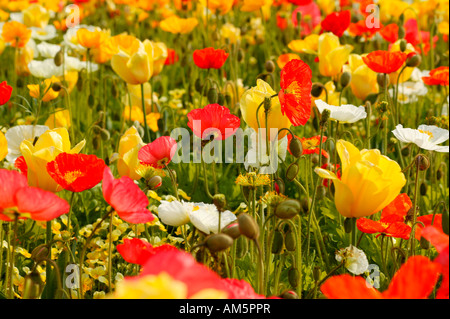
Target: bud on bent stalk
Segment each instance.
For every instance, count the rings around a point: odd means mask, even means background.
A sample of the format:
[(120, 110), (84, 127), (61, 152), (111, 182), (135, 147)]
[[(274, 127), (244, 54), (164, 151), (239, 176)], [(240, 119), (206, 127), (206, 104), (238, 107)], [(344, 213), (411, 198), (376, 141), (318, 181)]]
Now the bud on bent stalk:
[(233, 243), (233, 238), (226, 234), (222, 233), (217, 233), (219, 234), (215, 234), (208, 236), (208, 237), (205, 241), (206, 247), (212, 252), (219, 252), (224, 250), (230, 247)]
[(252, 240), (258, 239), (259, 235), (259, 228), (256, 222), (253, 217), (252, 217), (246, 213), (241, 213), (238, 217), (239, 228), (241, 233), (242, 234), (248, 238)]

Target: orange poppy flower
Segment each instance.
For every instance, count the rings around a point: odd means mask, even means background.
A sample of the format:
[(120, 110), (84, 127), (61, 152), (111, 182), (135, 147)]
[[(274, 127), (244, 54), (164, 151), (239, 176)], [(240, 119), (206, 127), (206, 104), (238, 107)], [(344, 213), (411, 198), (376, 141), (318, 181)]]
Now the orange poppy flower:
[[(315, 153), (319, 155), (320, 147), (320, 136), (318, 135), (319, 136), (315, 136), (308, 138), (305, 137), (301, 138), (294, 136), (301, 141), (303, 150), (302, 155), (311, 154)], [(290, 143), (292, 139), (292, 135), (288, 133), (288, 150), (290, 154), (292, 154), (289, 148)], [(322, 155), (327, 158), (329, 157), (329, 154), (325, 151), (323, 144), (322, 146)], [(322, 139), (322, 144), (327, 140), (327, 136), (323, 136)]]
[(279, 56), (277, 60), (277, 64), (281, 70), (285, 65), (292, 60), (296, 59), (300, 60), (300, 58), (297, 54), (293, 53), (287, 53)]
[(30, 40), (32, 31), (23, 24), (19, 22), (15, 21), (6, 22), (3, 26), (2, 33), (3, 38), (6, 43), (10, 43), (11, 46), (17, 48), (21, 48), (25, 46), (28, 42)]
[(107, 38), (107, 33), (103, 31), (99, 30), (91, 31), (87, 29), (83, 28), (82, 28), (77, 31), (77, 40), (80, 45), (88, 49), (92, 49), (99, 48), (104, 43)]
[(375, 72), (389, 74), (395, 72), (400, 69), (405, 62), (407, 57), (406, 53), (398, 51), (390, 51), (378, 50), (370, 53), (366, 56), (363, 56), (363, 61), (369, 68)]
[(441, 269), (440, 265), (423, 256), (413, 256), (406, 261), (393, 277), (387, 290), (383, 292), (380, 292), (374, 288), (368, 287), (365, 279), (360, 276), (354, 276), (347, 274), (334, 276), (327, 280), (321, 287), (322, 292), (328, 299), (426, 299), (430, 295), (434, 288), (440, 275)]
[(405, 223), (405, 218), (412, 205), (411, 201), (407, 194), (403, 193), (396, 197), (396, 199), (383, 209), (380, 220), (376, 221), (366, 218), (359, 218), (357, 221), (357, 226), (360, 231), (370, 234), (378, 233), (377, 237), (383, 234), (386, 236), (400, 238), (407, 240), (410, 238), (411, 227)]
[(354, 36), (361, 36), (365, 38), (365, 39), (369, 39), (373, 37), (382, 27), (381, 22), (379, 25), (375, 24), (370, 27), (368, 27), (365, 19), (362, 19), (355, 23), (350, 23), (348, 30), (349, 33)]
[(292, 124), (293, 126), (305, 125), (311, 114), (311, 104), (312, 72), (309, 66), (301, 60), (295, 59), (287, 63), (281, 71), (280, 85), (281, 89), (278, 94), (279, 100), (280, 101), (282, 114), (287, 116)]
[(448, 86), (449, 84), (449, 67), (447, 66), (442, 66), (437, 68), (430, 71), (429, 76), (423, 77), (422, 78), (423, 82), (428, 85), (444, 85)]
[(90, 189), (99, 183), (100, 183), (103, 177), (103, 171), (105, 167), (105, 164), (103, 160), (94, 155), (78, 154), (61, 153), (52, 161), (47, 163), (47, 171), (52, 178), (62, 187), (67, 190), (74, 192), (81, 192), (85, 190)]
[(398, 34), (399, 28), (397, 24), (396, 23), (392, 23), (385, 26), (380, 30), (380, 34), (384, 39), (390, 43), (395, 43), (398, 39)]

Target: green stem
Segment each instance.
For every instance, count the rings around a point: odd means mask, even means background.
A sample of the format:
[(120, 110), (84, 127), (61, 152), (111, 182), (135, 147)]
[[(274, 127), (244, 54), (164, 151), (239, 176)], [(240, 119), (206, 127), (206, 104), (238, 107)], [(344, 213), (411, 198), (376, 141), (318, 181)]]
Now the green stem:
[[(141, 91), (142, 109), (144, 121), (144, 125), (146, 138), (143, 139), (148, 143), (152, 142), (151, 141), (151, 138), (149, 129), (146, 116), (145, 100), (144, 91), (144, 83), (141, 83)], [(131, 109), (131, 106), (130, 107)]]

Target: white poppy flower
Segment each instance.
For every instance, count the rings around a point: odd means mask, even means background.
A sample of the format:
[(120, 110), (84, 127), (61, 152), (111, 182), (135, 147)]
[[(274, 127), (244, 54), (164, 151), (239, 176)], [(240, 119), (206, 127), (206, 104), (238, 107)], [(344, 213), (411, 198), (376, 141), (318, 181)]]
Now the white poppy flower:
[[(99, 68), (98, 64), (97, 64), (90, 62), (89, 61), (88, 66), (85, 61), (82, 61), (74, 57), (68, 56), (66, 54), (65, 59), (65, 67), (66, 71), (76, 71), (80, 72), (83, 68), (87, 71), (92, 72), (98, 71)], [(85, 69), (88, 68), (87, 70)]]
[(437, 145), (449, 140), (449, 131), (432, 125), (420, 125), (417, 129), (405, 128), (399, 123), (393, 131), (392, 131), (397, 139), (404, 143), (414, 143), (419, 147), (426, 150), (449, 153), (449, 146), (441, 146)]
[(59, 77), (63, 75), (62, 67), (57, 67), (55, 64), (53, 59), (47, 59), (42, 61), (34, 60), (29, 63), (28, 66), (30, 72), (34, 77), (48, 79), (46, 78), (50, 78), (53, 76)]
[(344, 265), (348, 271), (356, 275), (360, 275), (367, 271), (369, 265), (367, 257), (363, 251), (351, 245), (348, 247), (340, 250), (336, 253), (335, 257), (338, 262), (344, 261)]
[(49, 59), (50, 57), (52, 60), (61, 49), (61, 46), (56, 44), (51, 44), (46, 42), (42, 42), (38, 44), (37, 45), (37, 50), (40, 56), (47, 59), (47, 58)]
[(228, 224), (237, 219), (237, 218), (231, 211), (226, 211), (219, 213), (215, 205), (211, 204), (206, 204), (200, 203), (200, 205), (194, 207), (194, 209), (190, 212), (189, 216), (191, 222), (197, 229), (206, 234), (214, 233), (218, 233), (219, 227), (219, 214), (220, 216), (220, 228), (224, 227)]
[(315, 103), (320, 113), (322, 113), (326, 109), (330, 111), (330, 119), (338, 121), (342, 123), (353, 123), (358, 121), (367, 117), (367, 114), (364, 106), (359, 106), (359, 107), (352, 105), (348, 104), (339, 106), (330, 105), (323, 101), (319, 99), (315, 101)]
[(42, 125), (18, 125), (13, 127), (12, 127), (6, 131), (5, 135), (8, 145), (8, 153), (5, 159), (9, 162), (14, 163), (16, 159), (22, 155), (20, 148), (22, 141), (26, 140), (33, 141), (35, 137), (39, 136), (48, 130), (49, 130), (49, 127)]
[(162, 199), (160, 206), (159, 204), (157, 211), (158, 211), (158, 216), (162, 223), (168, 225), (177, 227), (186, 224), (190, 221), (189, 217), (189, 213), (188, 209), (190, 209), (190, 205), (186, 205), (186, 203), (175, 200), (170, 202)]
[(32, 32), (31, 34), (31, 38), (36, 39), (42, 41), (47, 41), (53, 39), (57, 36), (57, 31), (54, 25), (49, 24), (43, 28), (31, 27), (30, 28)]
[[(426, 95), (428, 92), (428, 90), (423, 81), (418, 81), (416, 82), (410, 81), (399, 84), (398, 101), (403, 104), (417, 101), (417, 97)], [(390, 89), (389, 92), (391, 96), (392, 96), (394, 92), (393, 89)]]

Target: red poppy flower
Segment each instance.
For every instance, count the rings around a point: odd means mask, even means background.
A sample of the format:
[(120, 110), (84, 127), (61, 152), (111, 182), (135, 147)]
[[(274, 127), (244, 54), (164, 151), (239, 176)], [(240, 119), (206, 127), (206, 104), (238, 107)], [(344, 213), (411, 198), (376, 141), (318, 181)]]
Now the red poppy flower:
[(141, 239), (135, 238), (129, 239), (125, 238), (122, 244), (117, 245), (116, 247), (119, 252), (126, 262), (136, 264), (143, 265), (147, 262), (148, 258), (162, 251), (172, 250), (176, 250), (176, 247), (168, 244), (164, 244), (159, 246), (154, 246), (147, 242)]
[(426, 257), (422, 256), (413, 256), (406, 261), (397, 272), (392, 279), (387, 290), (380, 292), (374, 288), (367, 287), (366, 279), (360, 276), (354, 276), (347, 274), (334, 276), (327, 280), (321, 287), (322, 292), (328, 299), (425, 299), (429, 297), (436, 284), (440, 274), (440, 266)]
[(351, 21), (351, 15), (350, 10), (344, 10), (346, 11), (333, 12), (325, 17), (325, 19), (321, 22), (321, 26), (324, 31), (332, 32), (334, 34), (339, 37), (341, 37), (350, 25)]
[(293, 4), (296, 5), (301, 6), (310, 4), (313, 1), (311, 0), (287, 0), (288, 2)]
[(424, 238), (431, 242), (431, 243), (436, 249), (439, 254), (434, 260), (434, 262), (438, 263), (441, 267), (442, 274), (443, 276), (441, 285), (436, 295), (436, 299), (449, 299), (449, 236), (440, 229), (434, 226), (428, 226), (423, 229), (422, 233)]
[(365, 19), (364, 19), (354, 23), (350, 23), (349, 27), (348, 28), (349, 33), (356, 36), (361, 36), (367, 39), (369, 39), (373, 37), (377, 32), (381, 30), (382, 26), (381, 23), (374, 23), (369, 27)]
[(283, 115), (286, 115), (294, 126), (305, 125), (311, 114), (311, 104), (312, 72), (309, 66), (301, 60), (295, 59), (288, 62), (281, 71), (280, 85), (281, 89), (278, 94), (279, 99)]
[(390, 52), (392, 51), (377, 50), (370, 53), (366, 56), (363, 56), (363, 61), (369, 68), (375, 72), (380, 73), (384, 73), (389, 74), (395, 72), (402, 67), (406, 60), (407, 54), (403, 52), (397, 51)]
[(390, 204), (383, 209), (380, 220), (376, 221), (366, 218), (359, 218), (356, 223), (359, 230), (369, 234), (378, 233), (377, 237), (382, 234), (392, 237), (401, 238), (407, 240), (410, 238), (411, 227), (405, 223), (405, 218), (412, 205), (411, 201), (407, 194), (403, 193), (396, 197)]
[[(320, 148), (320, 135), (316, 136), (315, 136), (308, 138), (304, 138), (306, 137), (300, 138), (296, 136), (294, 137), (298, 139), (299, 139), (302, 144), (302, 148), (303, 150), (302, 155), (312, 154), (314, 153), (319, 154)], [(322, 155), (328, 159), (329, 155), (325, 150), (323, 145), (327, 139), (327, 137), (323, 135), (322, 140)], [(288, 133), (288, 150), (291, 155), (292, 155), (291, 151), (289, 147), (290, 144), (292, 139), (292, 135)]]
[(428, 85), (443, 85), (448, 86), (449, 84), (449, 67), (447, 66), (442, 66), (437, 68), (430, 71), (429, 76), (423, 77), (422, 78), (423, 82)]
[[(427, 55), (431, 47), (430, 40), (430, 32), (426, 31), (419, 31), (418, 23), (416, 19), (410, 19), (405, 22), (404, 26), (405, 30), (405, 35), (404, 39), (409, 43), (410, 43), (414, 46), (416, 51), (421, 52), (423, 48), (423, 54)], [(435, 47), (439, 37), (434, 35), (433, 40), (433, 47)]]
[(161, 136), (150, 143), (144, 146), (140, 149), (138, 153), (138, 157), (141, 163), (147, 165), (151, 166), (155, 168), (164, 168), (171, 160), (176, 152), (177, 148), (177, 141), (169, 136)]
[(171, 65), (179, 61), (179, 57), (174, 49), (168, 48), (167, 51), (168, 55), (166, 59), (164, 64), (167, 65)]
[(28, 169), (24, 156), (20, 156), (15, 160), (14, 164), (15, 168), (17, 168), (20, 172), (22, 174), (25, 176), (27, 176), (28, 172)]
[(276, 17), (276, 21), (277, 27), (281, 30), (285, 30), (288, 26), (288, 22), (287, 18), (284, 17), (277, 13)]
[(384, 39), (390, 43), (395, 43), (398, 39), (398, 34), (399, 28), (397, 24), (396, 23), (392, 23), (385, 26), (380, 30), (380, 34)]
[(70, 207), (68, 203), (53, 193), (38, 188), (28, 186), (28, 182), (26, 176), (16, 171), (10, 171), (6, 169), (0, 169), (0, 220), (9, 221), (13, 221), (17, 213), (19, 219), (30, 218), (37, 221), (49, 221), (62, 215), (68, 213)]
[(415, 227), (415, 239), (420, 240), (422, 236), (422, 232), (423, 228), (429, 226), (433, 226), (442, 232), (443, 231), (442, 224), (442, 214), (427, 214), (429, 215), (425, 215), (417, 217), (416, 221), (418, 222), (416, 226)]
[(144, 265), (141, 274), (137, 278), (148, 275), (157, 275), (164, 271), (174, 279), (182, 282), (187, 285), (187, 299), (196, 293), (205, 289), (214, 289), (228, 292), (228, 299), (249, 298), (266, 298), (263, 296), (256, 294), (251, 286), (243, 281), (224, 279), (220, 277), (217, 273), (204, 265), (197, 262), (191, 254), (177, 249), (172, 250), (161, 251), (151, 256)]
[(196, 136), (207, 139), (210, 135), (214, 135), (214, 139), (223, 140), (233, 135), (240, 126), (240, 118), (230, 113), (230, 111), (227, 107), (216, 104), (210, 104), (202, 108), (192, 110), (187, 114), (188, 120), (188, 127), (191, 128)]
[(222, 67), (229, 55), (228, 53), (221, 49), (215, 49), (211, 47), (194, 51), (193, 56), (194, 63), (200, 68), (205, 69), (212, 69), (210, 68), (219, 69)]
[(127, 222), (135, 224), (140, 223), (146, 223), (154, 220), (153, 214), (146, 208), (149, 204), (147, 196), (132, 179), (127, 176), (124, 176), (119, 179), (114, 179), (110, 169), (106, 166), (103, 173), (103, 182), (102, 187), (103, 195), (107, 203), (111, 205), (113, 209), (117, 212), (120, 218)]
[(47, 171), (52, 178), (62, 187), (67, 190), (74, 192), (81, 192), (85, 190), (93, 188), (96, 185), (100, 183), (103, 177), (103, 171), (105, 167), (105, 164), (103, 160), (94, 155), (78, 154), (70, 154), (65, 152), (60, 154), (52, 161), (47, 163)]
[(4, 81), (0, 83), (0, 106), (4, 105), (5, 104), (10, 100), (13, 89), (12, 87), (8, 85), (6, 81)]

